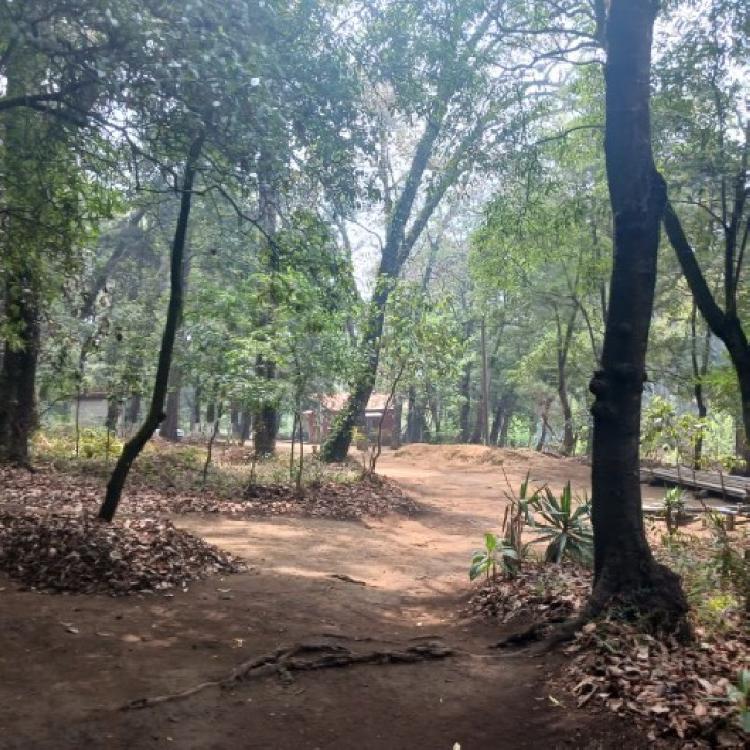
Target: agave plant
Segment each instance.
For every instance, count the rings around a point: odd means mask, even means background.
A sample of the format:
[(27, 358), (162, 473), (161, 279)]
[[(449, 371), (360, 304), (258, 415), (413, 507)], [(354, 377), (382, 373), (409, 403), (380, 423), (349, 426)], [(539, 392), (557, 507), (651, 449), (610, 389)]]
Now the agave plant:
[(590, 503), (586, 501), (576, 504), (573, 499), (570, 482), (567, 482), (558, 498), (547, 486), (535, 496), (533, 506), (539, 518), (530, 517), (530, 524), (540, 532), (534, 543), (548, 542), (545, 554), (545, 561), (559, 563), (566, 558), (584, 564), (590, 564), (593, 558), (593, 535), (590, 523)]

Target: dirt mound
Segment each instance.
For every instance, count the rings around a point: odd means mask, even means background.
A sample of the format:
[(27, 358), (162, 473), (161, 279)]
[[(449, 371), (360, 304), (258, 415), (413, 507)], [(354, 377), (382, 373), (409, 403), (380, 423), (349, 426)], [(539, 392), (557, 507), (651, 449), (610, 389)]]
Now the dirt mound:
[(426, 459), (437, 462), (452, 462), (476, 465), (488, 464), (501, 466), (506, 461), (528, 461), (541, 455), (529, 449), (517, 448), (513, 449), (462, 444), (436, 445), (429, 444), (411, 444), (402, 447), (393, 453), (400, 458)]
[(138, 519), (107, 524), (82, 516), (2, 515), (0, 519), (0, 570), (31, 588), (49, 591), (77, 593), (104, 593), (116, 596), (134, 593), (161, 591), (176, 587), (185, 588), (188, 582), (211, 575), (235, 573), (245, 568), (241, 561), (192, 535), (177, 529), (169, 521)]

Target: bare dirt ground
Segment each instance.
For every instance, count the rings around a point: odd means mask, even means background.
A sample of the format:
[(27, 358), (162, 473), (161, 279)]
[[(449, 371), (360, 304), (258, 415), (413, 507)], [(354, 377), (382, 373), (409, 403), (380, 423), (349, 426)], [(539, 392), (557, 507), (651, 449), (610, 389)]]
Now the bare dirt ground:
[[(364, 523), (305, 518), (232, 518), (224, 516), (176, 515), (174, 523), (249, 561), (249, 572), (200, 582), (170, 597), (54, 596), (21, 591), (5, 577), (0, 577), (0, 749), (71, 750), (82, 748), (137, 748), (311, 750), (420, 750), (492, 748), (646, 748), (641, 735), (611, 716), (576, 710), (565, 696), (552, 693), (547, 683), (561, 657), (509, 656), (486, 648), (503, 634), (495, 626), (466, 619), (461, 613), (468, 591), (467, 560), (486, 530), (499, 530), (504, 505), (505, 471), (514, 489), (530, 469), (532, 479), (558, 487), (571, 478), (574, 490), (587, 487), (589, 468), (580, 463), (521, 451), (483, 453), (483, 448), (414, 446), (382, 457), (378, 470), (398, 481), (424, 510), (415, 516), (391, 515)], [(297, 642), (326, 642), (366, 648), (407, 646), (435, 638), (457, 650), (449, 659), (411, 665), (360, 666), (295, 674), (293, 682), (270, 676), (227, 690), (211, 688), (184, 700), (133, 712), (118, 709), (132, 699), (181, 690), (203, 681), (220, 678), (243, 660)]]

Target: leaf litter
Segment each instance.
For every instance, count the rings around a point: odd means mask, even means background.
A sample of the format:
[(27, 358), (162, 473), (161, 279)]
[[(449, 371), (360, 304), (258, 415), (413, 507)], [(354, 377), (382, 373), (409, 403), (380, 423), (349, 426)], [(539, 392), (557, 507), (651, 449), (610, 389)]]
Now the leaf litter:
[[(694, 641), (686, 645), (670, 640), (660, 640), (639, 631), (636, 623), (607, 619), (586, 624), (565, 651), (571, 658), (553, 685), (571, 694), (579, 707), (598, 706), (635, 721), (654, 745), (689, 749), (710, 748), (750, 748), (750, 738), (739, 729), (733, 704), (728, 698), (728, 687), (735, 682), (740, 669), (750, 669), (750, 617), (738, 611), (718, 629), (696, 626)], [(514, 579), (490, 578), (475, 588), (468, 602), (467, 614), (491, 619), (504, 624), (530, 620), (551, 625), (574, 616), (581, 609), (589, 594), (592, 580), (591, 572), (572, 565), (549, 566), (525, 561)]]
[(0, 569), (27, 588), (41, 591), (91, 594), (98, 593), (119, 596), (136, 593), (164, 592), (174, 588), (186, 588), (189, 582), (212, 575), (237, 573), (246, 567), (241, 560), (186, 532), (178, 529), (168, 520), (146, 519), (127, 519), (108, 524), (86, 516), (54, 515), (0, 515)]

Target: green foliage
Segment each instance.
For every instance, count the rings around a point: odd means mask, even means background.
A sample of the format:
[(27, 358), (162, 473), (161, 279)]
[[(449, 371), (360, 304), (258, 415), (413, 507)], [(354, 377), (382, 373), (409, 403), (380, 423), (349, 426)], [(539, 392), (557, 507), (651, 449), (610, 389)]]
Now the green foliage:
[(499, 567), (507, 575), (512, 575), (519, 557), (515, 549), (504, 540), (491, 533), (487, 532), (484, 537), (484, 548), (475, 551), (472, 555), (469, 571), (469, 577), (472, 581), (484, 573), (489, 578), (495, 578)]
[(737, 717), (737, 721), (742, 731), (750, 735), (750, 669), (744, 669), (739, 672), (736, 683), (727, 686), (727, 697), (735, 706)]
[(545, 552), (546, 562), (560, 563), (565, 558), (581, 564), (590, 565), (593, 559), (593, 537), (590, 522), (591, 506), (587, 500), (576, 505), (573, 499), (570, 482), (568, 480), (559, 496), (555, 495), (548, 486), (537, 492), (531, 506), (538, 516), (532, 515), (529, 522), (539, 533), (532, 543), (548, 543)]
[[(33, 439), (33, 446), (35, 454), (45, 459), (58, 460), (70, 459), (76, 457), (76, 433), (67, 427), (62, 429), (50, 429), (37, 432)], [(84, 459), (98, 459), (115, 458), (121, 453), (123, 445), (120, 440), (105, 429), (87, 428), (80, 430), (78, 438), (78, 457)]]
[(663, 500), (665, 519), (668, 533), (671, 537), (678, 531), (680, 518), (684, 511), (685, 505), (683, 489), (679, 487), (672, 487), (667, 489)]

